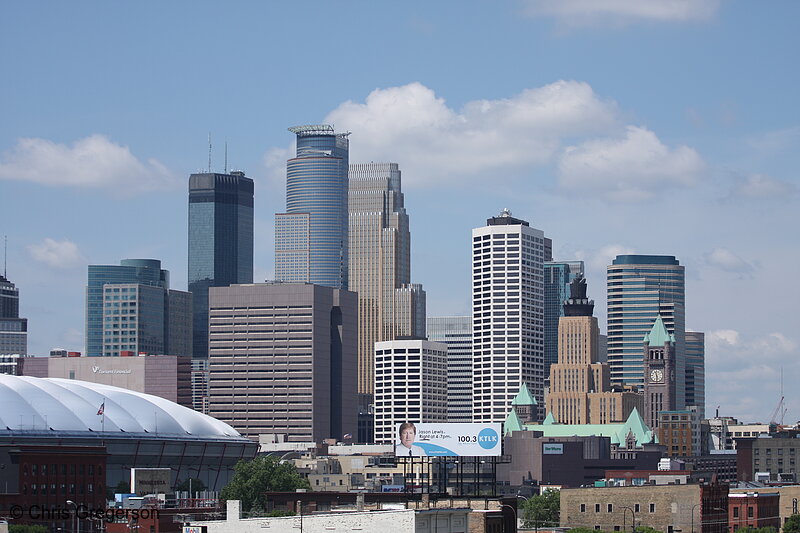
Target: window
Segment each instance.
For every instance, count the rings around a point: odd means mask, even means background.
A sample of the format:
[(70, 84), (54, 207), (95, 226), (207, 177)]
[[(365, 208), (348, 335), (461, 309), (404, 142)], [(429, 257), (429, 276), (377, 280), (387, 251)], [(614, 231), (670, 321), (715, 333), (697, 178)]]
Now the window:
[(734, 507), (733, 510), (733, 516), (734, 518), (738, 518), (739, 516), (739, 509), (738, 507)]
[(613, 504), (609, 503), (607, 505), (607, 512), (609, 512), (609, 513), (613, 512)]
[(650, 503), (649, 506), (649, 511), (650, 513), (654, 513), (656, 509), (656, 505), (654, 503)]
[(584, 503), (580, 504), (580, 512), (583, 513), (586, 511), (586, 504), (582, 504)]
[(636, 512), (640, 512), (640, 505), (641, 504), (637, 503), (635, 504), (634, 505), (634, 511)]
[(595, 505), (595, 512), (598, 513), (600, 512), (600, 504), (598, 503), (596, 504)]
[(754, 509), (752, 506), (748, 506), (748, 518), (753, 518), (754, 516)]

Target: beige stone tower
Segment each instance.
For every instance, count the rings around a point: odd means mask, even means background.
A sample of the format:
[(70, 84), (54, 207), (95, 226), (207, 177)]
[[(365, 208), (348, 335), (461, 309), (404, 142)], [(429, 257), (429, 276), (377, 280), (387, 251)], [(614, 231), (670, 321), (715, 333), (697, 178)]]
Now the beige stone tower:
[(560, 318), (558, 332), (558, 363), (551, 365), (550, 378), (550, 391), (546, 400), (546, 410), (561, 424), (601, 424), (625, 421), (634, 407), (641, 409), (641, 395), (628, 391), (612, 391), (610, 385), (610, 371), (607, 364), (599, 362), (598, 350), (599, 340), (599, 329), (597, 320), (593, 315), (593, 301), (586, 298), (586, 280), (580, 276), (570, 284), (571, 298), (564, 303), (565, 316)]

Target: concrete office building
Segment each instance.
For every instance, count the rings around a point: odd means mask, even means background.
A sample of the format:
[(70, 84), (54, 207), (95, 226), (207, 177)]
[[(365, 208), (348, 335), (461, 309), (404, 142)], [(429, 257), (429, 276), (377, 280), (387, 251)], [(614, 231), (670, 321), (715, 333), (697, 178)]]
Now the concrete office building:
[(543, 266), (544, 280), (544, 364), (545, 382), (549, 383), (550, 366), (558, 361), (558, 340), (559, 318), (564, 316), (563, 303), (570, 297), (569, 286), (571, 281), (580, 276), (584, 275), (584, 261), (545, 261)]
[(500, 214), (487, 220), (487, 225), (472, 230), (473, 285), (472, 294), (473, 340), (473, 422), (503, 422), (515, 396), (525, 383), (540, 405), (544, 405), (543, 391), (544, 379), (543, 350), (544, 322), (543, 263), (545, 259), (545, 239), (542, 231), (530, 227), (528, 222), (511, 216), (507, 209)]
[(631, 385), (642, 388), (645, 381), (641, 339), (650, 331), (657, 316), (661, 316), (669, 334), (675, 335), (676, 367), (676, 409), (683, 409), (685, 405), (685, 277), (684, 268), (674, 256), (644, 255), (619, 255), (607, 269), (607, 305), (608, 361), (611, 368), (611, 383), (618, 386)]
[(447, 422), (447, 348), (445, 344), (419, 339), (409, 339), (379, 342), (375, 344), (375, 404), (374, 408), (375, 442), (379, 444), (390, 444), (397, 441), (396, 425), (405, 422)]
[(0, 354), (12, 354), (27, 355), (27, 318), (19, 318), (19, 289), (3, 275), (0, 275)]
[(208, 287), (225, 286), (232, 284), (253, 282), (253, 228), (254, 184), (252, 179), (246, 177), (243, 172), (235, 171), (229, 173), (200, 173), (189, 175), (188, 255), (188, 288), (193, 296), (193, 357), (204, 359), (208, 358)]
[(287, 161), (286, 212), (275, 214), (275, 280), (287, 282), (306, 282), (338, 289), (348, 289), (348, 133), (335, 133), (331, 125), (308, 125), (289, 128), (296, 136), (296, 157)]
[(685, 373), (685, 403), (687, 407), (696, 407), (698, 415), (701, 420), (705, 418), (705, 357), (704, 336), (704, 332), (685, 331), (686, 364)]
[(144, 353), (151, 354), (192, 355), (192, 297), (191, 293), (135, 283), (104, 284), (102, 291), (103, 301), (103, 324), (102, 353), (105, 357)]
[(580, 274), (570, 282), (570, 296), (563, 302), (563, 316), (559, 318), (558, 333), (558, 362), (550, 367), (550, 387), (546, 402), (548, 414), (561, 424), (602, 424), (626, 421), (634, 408), (642, 409), (642, 396), (630, 391), (611, 391), (608, 364), (599, 361), (599, 332), (597, 320), (593, 315), (594, 301), (587, 298), (586, 281)]
[(447, 316), (445, 317), (428, 317), (427, 322), (427, 334), (430, 341), (442, 343), (447, 346), (447, 422), (472, 422), (472, 318), (468, 316)]
[(357, 295), (351, 292), (312, 284), (294, 283), (264, 283), (209, 288), (209, 391), (208, 414), (231, 425), (244, 436), (255, 439), (264, 434), (282, 434), (290, 441), (321, 441), (327, 438), (342, 439), (345, 434), (355, 435), (356, 413)]
[(191, 396), (190, 369), (191, 356), (158, 355), (118, 357), (100, 360), (90, 357), (31, 357), (25, 359), (21, 375), (43, 378), (55, 378), (77, 380), (89, 383), (112, 386), (160, 397), (186, 407), (192, 408)]
[(124, 259), (117, 265), (89, 265), (86, 293), (86, 355), (91, 356), (103, 356), (104, 326), (104, 286), (108, 284), (139, 284), (169, 289), (169, 271), (161, 269), (161, 261), (150, 259)]

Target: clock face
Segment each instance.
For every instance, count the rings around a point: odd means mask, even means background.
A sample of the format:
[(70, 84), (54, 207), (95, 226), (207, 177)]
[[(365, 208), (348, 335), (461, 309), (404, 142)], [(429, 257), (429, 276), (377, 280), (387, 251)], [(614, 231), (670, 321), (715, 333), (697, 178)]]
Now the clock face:
[(659, 369), (653, 369), (650, 373), (650, 380), (653, 382), (662, 382), (663, 380), (664, 375), (663, 374), (663, 370)]

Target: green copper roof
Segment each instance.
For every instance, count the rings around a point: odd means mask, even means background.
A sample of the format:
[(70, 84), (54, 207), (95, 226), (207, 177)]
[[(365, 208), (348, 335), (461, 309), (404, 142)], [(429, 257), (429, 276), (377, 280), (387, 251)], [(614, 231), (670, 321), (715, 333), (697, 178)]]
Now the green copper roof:
[(525, 383), (523, 383), (518, 393), (512, 402), (512, 406), (519, 405), (537, 405), (537, 401), (531, 394)]
[(521, 422), (515, 410), (512, 408), (509, 413), (503, 425), (503, 433), (505, 437), (513, 431), (520, 431), (524, 430), (523, 424)]
[(670, 335), (667, 330), (660, 315), (658, 315), (651, 329), (650, 333), (646, 334), (643, 341), (646, 342), (651, 346), (663, 346), (665, 343), (670, 342), (674, 343), (675, 341), (674, 335)]
[(541, 431), (547, 437), (592, 436), (608, 436), (612, 444), (624, 445), (629, 432), (635, 437), (637, 446), (657, 442), (655, 432), (646, 426), (638, 411), (634, 408), (625, 423), (599, 424), (558, 424), (550, 412), (542, 425), (527, 424), (523, 429), (531, 431)]

